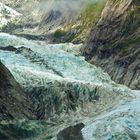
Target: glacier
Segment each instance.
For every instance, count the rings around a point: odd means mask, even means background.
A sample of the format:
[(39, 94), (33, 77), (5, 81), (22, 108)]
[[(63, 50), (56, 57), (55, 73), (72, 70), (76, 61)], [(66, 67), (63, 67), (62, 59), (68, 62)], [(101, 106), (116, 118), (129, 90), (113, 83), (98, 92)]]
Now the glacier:
[[(35, 131), (43, 129), (36, 137), (38, 139), (43, 139), (41, 135), (45, 135), (46, 131), (50, 133), (51, 137), (50, 139), (64, 139), (63, 132), (67, 128), (71, 129), (70, 126), (77, 125), (71, 128), (78, 128), (77, 124), (83, 123), (84, 125), (81, 131), (83, 139), (88, 140), (101, 140), (99, 139), (108, 140), (117, 140), (121, 135), (122, 140), (126, 138), (131, 139), (132, 136), (138, 138), (140, 129), (139, 124), (139, 118), (140, 92), (131, 90), (125, 86), (117, 84), (111, 80), (110, 76), (99, 67), (89, 64), (81, 55), (80, 51), (83, 46), (82, 44), (75, 45), (71, 43), (59, 44), (47, 44), (41, 41), (35, 41), (29, 40), (4, 33), (0, 33), (0, 59), (5, 66), (10, 70), (14, 77), (25, 90), (28, 97), (33, 104), (33, 109), (36, 113), (37, 118), (40, 122), (29, 120), (22, 123), (30, 123), (29, 127), (35, 127)], [(45, 126), (48, 121), (55, 125), (49, 126)], [(129, 122), (133, 125), (135, 129), (129, 128)], [(28, 140), (35, 139), (29, 136)], [(116, 128), (112, 129), (116, 122)], [(17, 124), (21, 124), (21, 119)], [(9, 48), (15, 48), (13, 50)], [(131, 132), (133, 133), (127, 136)], [(69, 137), (72, 134), (68, 134)], [(44, 125), (41, 123), (44, 122)]]

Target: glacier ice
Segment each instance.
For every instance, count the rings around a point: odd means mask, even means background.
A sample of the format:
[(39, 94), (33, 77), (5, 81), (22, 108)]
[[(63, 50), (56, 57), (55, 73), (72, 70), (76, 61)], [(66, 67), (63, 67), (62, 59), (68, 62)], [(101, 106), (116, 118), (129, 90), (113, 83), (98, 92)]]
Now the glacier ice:
[[(138, 117), (130, 119), (131, 113), (139, 115), (138, 110), (140, 105), (138, 94), (133, 94), (135, 92), (122, 85), (119, 85), (112, 81), (109, 75), (100, 68), (90, 64), (84, 60), (84, 57), (80, 56), (80, 50), (83, 44), (75, 45), (70, 43), (60, 44), (46, 44), (43, 42), (37, 42), (18, 37), (4, 33), (0, 33), (0, 59), (8, 68), (11, 72), (15, 78), (26, 91), (28, 97), (32, 100), (33, 104), (33, 108), (36, 113), (37, 119), (46, 120), (51, 118), (54, 122), (57, 121), (61, 122), (63, 127), (60, 129), (67, 128), (70, 124), (81, 121), (86, 126), (82, 129), (82, 133), (85, 140), (94, 140), (95, 135), (95, 139), (110, 138), (122, 131), (123, 135), (129, 132), (123, 132), (130, 129), (126, 126), (130, 124), (124, 122), (128, 121), (139, 129), (135, 122)], [(16, 48), (15, 51), (10, 51), (2, 49), (7, 46), (12, 46)], [(114, 124), (121, 122), (114, 129), (111, 136), (109, 131)], [(137, 104), (137, 109), (132, 107)], [(99, 119), (99, 113), (102, 116)], [(123, 119), (122, 113), (125, 117)], [(101, 130), (100, 126), (103, 126)], [(134, 99), (138, 98), (137, 101)], [(105, 135), (101, 135), (101, 133)]]

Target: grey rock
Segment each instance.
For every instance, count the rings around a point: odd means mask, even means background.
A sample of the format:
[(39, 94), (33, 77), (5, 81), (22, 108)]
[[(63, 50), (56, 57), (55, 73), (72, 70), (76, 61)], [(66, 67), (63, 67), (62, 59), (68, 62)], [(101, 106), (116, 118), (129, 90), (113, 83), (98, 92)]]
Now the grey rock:
[(112, 79), (118, 83), (127, 85), (128, 86), (133, 89), (140, 89), (139, 81), (140, 81), (140, 64), (139, 57), (140, 59), (139, 39), (139, 34), (140, 28), (139, 23), (139, 19), (136, 15), (140, 11), (138, 7), (139, 3), (139, 1), (135, 0), (121, 0), (117, 1), (109, 0), (108, 1), (102, 13), (101, 17), (96, 26), (93, 26), (90, 33), (86, 47), (83, 48), (83, 52), (86, 57), (87, 60), (92, 63), (102, 67), (103, 69), (111, 75)]

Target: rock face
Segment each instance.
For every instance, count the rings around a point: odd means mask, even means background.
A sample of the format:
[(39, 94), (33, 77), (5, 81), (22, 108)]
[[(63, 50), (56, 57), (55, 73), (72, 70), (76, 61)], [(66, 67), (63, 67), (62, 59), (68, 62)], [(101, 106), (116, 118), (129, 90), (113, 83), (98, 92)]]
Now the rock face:
[(24, 119), (33, 117), (33, 114), (31, 112), (30, 104), (27, 99), (23, 90), (20, 86), (15, 80), (7, 68), (0, 62), (0, 120), (19, 119)]
[(59, 133), (57, 136), (57, 140), (84, 140), (84, 139), (82, 135), (81, 130), (84, 126), (84, 125), (85, 124), (81, 123), (74, 126), (71, 126), (67, 128), (60, 132)]
[(124, 84), (134, 89), (140, 89), (140, 48), (139, 44), (140, 40), (140, 27), (139, 25), (140, 21), (139, 16), (140, 8), (139, 10), (140, 2), (137, 0), (108, 0), (108, 1), (102, 13), (101, 17), (96, 26), (93, 27), (90, 33), (87, 45), (86, 46), (83, 51), (85, 56), (86, 56), (86, 59), (90, 61), (90, 62), (103, 67), (112, 77), (112, 79), (119, 83)]

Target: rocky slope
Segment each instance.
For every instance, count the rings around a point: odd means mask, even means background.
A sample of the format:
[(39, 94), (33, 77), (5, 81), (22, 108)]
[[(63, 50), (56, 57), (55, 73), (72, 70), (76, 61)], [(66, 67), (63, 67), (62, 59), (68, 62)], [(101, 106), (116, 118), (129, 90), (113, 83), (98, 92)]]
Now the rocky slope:
[(2, 120), (15, 119), (32, 118), (33, 116), (33, 114), (31, 112), (31, 106), (28, 99), (26, 97), (25, 93), (18, 83), (17, 83), (13, 77), (10, 73), (8, 69), (0, 62), (0, 121)]
[(140, 40), (140, 34), (139, 36), (140, 26), (139, 27), (140, 20), (139, 16), (140, 8), (140, 2), (137, 0), (108, 0), (108, 1), (102, 13), (100, 20), (99, 20), (97, 25), (93, 27), (90, 33), (87, 45), (86, 46), (83, 50), (87, 60), (91, 61), (90, 62), (98, 65), (101, 66), (111, 75), (112, 79), (119, 83), (124, 84), (134, 89), (140, 89), (140, 48), (139, 44)]
[(19, 22), (15, 22), (3, 27), (2, 31), (23, 36), (29, 39), (43, 40), (47, 40), (47, 41), (52, 43), (53, 42), (57, 43), (62, 42), (76, 42), (74, 43), (84, 42), (87, 34), (90, 27), (93, 22), (96, 23), (105, 4), (105, 0), (91, 0), (87, 1), (83, 0), (79, 0), (70, 2), (65, 0), (59, 0), (61, 1), (53, 0), (49, 0), (47, 1), (43, 0), (39, 1), (35, 0), (26, 1), (24, 0), (20, 1), (20, 0), (16, 1), (12, 0), (11, 1), (7, 0), (4, 0), (4, 3), (9, 6), (23, 14), (22, 15), (21, 19)]

